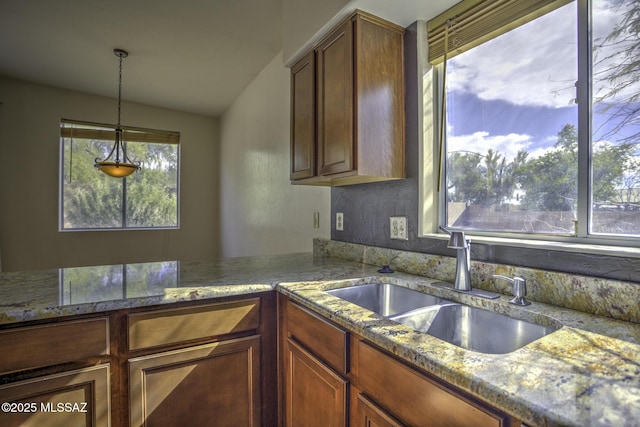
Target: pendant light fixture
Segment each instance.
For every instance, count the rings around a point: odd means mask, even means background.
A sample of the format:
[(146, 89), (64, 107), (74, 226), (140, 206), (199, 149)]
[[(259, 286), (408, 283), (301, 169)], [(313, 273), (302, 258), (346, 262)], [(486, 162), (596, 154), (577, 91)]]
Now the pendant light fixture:
[(128, 156), (126, 150), (126, 145), (123, 140), (123, 132), (120, 121), (121, 111), (122, 75), (122, 60), (128, 56), (128, 51), (120, 49), (114, 49), (114, 53), (119, 59), (119, 77), (118, 102), (117, 125), (115, 131), (115, 142), (113, 147), (107, 157), (103, 161), (96, 157), (94, 166), (109, 176), (120, 178), (128, 176), (140, 169), (140, 162), (131, 161)]

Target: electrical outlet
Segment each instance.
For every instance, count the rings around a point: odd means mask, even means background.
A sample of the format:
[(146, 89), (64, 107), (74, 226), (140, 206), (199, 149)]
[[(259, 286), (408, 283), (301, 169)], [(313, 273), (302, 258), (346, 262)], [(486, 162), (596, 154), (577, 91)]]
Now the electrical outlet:
[(407, 218), (398, 216), (396, 217), (390, 217), (390, 238), (393, 239), (404, 240), (408, 240), (407, 225)]
[(336, 215), (336, 231), (343, 231), (344, 229), (344, 220), (343, 213), (341, 212), (337, 212)]
[(313, 215), (313, 227), (317, 229), (318, 228), (320, 227), (320, 219), (319, 212), (314, 212)]

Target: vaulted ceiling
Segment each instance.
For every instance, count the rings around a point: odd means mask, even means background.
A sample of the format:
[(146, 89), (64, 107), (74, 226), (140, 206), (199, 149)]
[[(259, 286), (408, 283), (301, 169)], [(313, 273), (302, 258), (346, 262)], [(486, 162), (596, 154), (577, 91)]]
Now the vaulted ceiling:
[(104, 96), (117, 97), (118, 59), (113, 53), (114, 48), (126, 49), (130, 56), (123, 61), (123, 99), (213, 116), (220, 115), (239, 93), (281, 49), (281, 28), (282, 0), (107, 0), (66, 0), (62, 1), (40, 0), (0, 0), (0, 74), (25, 80)]
[[(274, 57), (282, 48), (283, 30), (283, 0), (8, 0), (0, 0), (0, 75), (92, 94), (117, 98), (118, 59), (113, 53), (114, 48), (126, 49), (130, 56), (123, 61), (123, 99), (131, 101), (211, 116), (220, 116), (246, 86)], [(333, 4), (354, 8), (358, 7), (387, 17), (397, 23), (405, 26), (419, 18), (439, 12), (458, 0), (332, 0)], [(289, 17), (301, 25), (305, 24), (305, 16)], [(300, 13), (311, 13), (299, 5)], [(284, 0), (290, 4), (300, 0)]]

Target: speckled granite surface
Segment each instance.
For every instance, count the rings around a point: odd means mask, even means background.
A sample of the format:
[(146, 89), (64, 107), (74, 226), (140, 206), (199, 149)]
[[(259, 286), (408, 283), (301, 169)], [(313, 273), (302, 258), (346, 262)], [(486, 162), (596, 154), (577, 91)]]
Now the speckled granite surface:
[[(304, 305), (405, 360), (488, 402), (534, 426), (639, 426), (640, 414), (640, 325), (590, 315), (539, 303), (526, 307), (517, 307), (509, 304), (506, 296), (490, 301), (431, 286), (438, 281), (395, 274), (388, 276), (348, 281), (324, 282), (284, 283), (277, 286), (279, 290)], [(442, 297), (476, 306), (489, 308), (515, 317), (548, 325), (560, 322), (564, 327), (511, 353), (495, 355), (468, 351), (384, 318), (368, 310), (327, 294), (322, 290), (379, 281), (394, 283)], [(618, 335), (618, 340), (609, 335)]]
[[(514, 266), (500, 265), (476, 261), (471, 259), (471, 281), (473, 287), (504, 294), (511, 294), (510, 284), (505, 281), (494, 280), (491, 275), (498, 274), (510, 277), (519, 276), (527, 280), (527, 299), (616, 319), (640, 323), (640, 283), (628, 282), (560, 273)], [(413, 274), (450, 282), (455, 281), (455, 258), (443, 256), (381, 248), (322, 239), (314, 239), (314, 252), (328, 254), (355, 261), (376, 265), (386, 264), (398, 270)]]
[(371, 274), (377, 270), (373, 267), (337, 258), (307, 253), (285, 255), (231, 258), (206, 262), (167, 262), (72, 268), (41, 271), (0, 273), (0, 325), (17, 322), (130, 308), (255, 293), (273, 290), (275, 284), (285, 281), (322, 280), (359, 277)]
[[(314, 253), (225, 259), (208, 262), (166, 262), (0, 274), (0, 326), (24, 321), (129, 308), (264, 292), (275, 288), (348, 329), (357, 333), (411, 363), (535, 426), (638, 426), (640, 417), (640, 316), (638, 307), (640, 285), (473, 262), (473, 286), (508, 294), (509, 288), (490, 279), (492, 273), (527, 277), (532, 305), (524, 308), (508, 304), (507, 294), (496, 300), (484, 300), (432, 286), (436, 281), (452, 281), (455, 265), (451, 258), (347, 244), (320, 239), (314, 242)], [(502, 355), (491, 355), (468, 351), (385, 319), (369, 311), (324, 293), (323, 289), (353, 285), (373, 281), (392, 282), (439, 296), (543, 324), (564, 325), (561, 329), (514, 352)], [(377, 268), (388, 263), (399, 271), (391, 275), (378, 274)], [(549, 305), (562, 303), (566, 308)]]

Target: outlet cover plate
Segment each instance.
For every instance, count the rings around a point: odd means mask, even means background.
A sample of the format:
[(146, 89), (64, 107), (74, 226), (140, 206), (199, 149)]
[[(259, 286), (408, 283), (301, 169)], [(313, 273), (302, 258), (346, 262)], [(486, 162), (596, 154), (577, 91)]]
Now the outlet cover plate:
[(394, 216), (390, 218), (390, 238), (398, 240), (408, 240), (407, 223), (407, 218), (404, 216)]
[(344, 217), (342, 212), (337, 212), (336, 215), (336, 227), (335, 225), (336, 231), (343, 231), (344, 229)]

